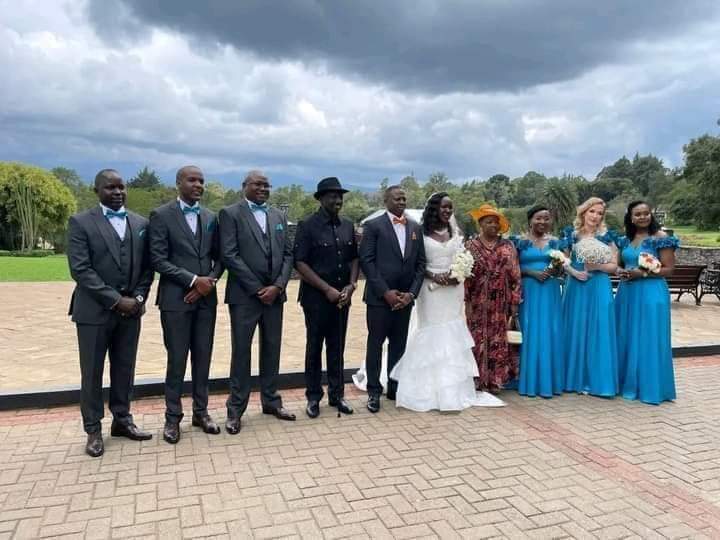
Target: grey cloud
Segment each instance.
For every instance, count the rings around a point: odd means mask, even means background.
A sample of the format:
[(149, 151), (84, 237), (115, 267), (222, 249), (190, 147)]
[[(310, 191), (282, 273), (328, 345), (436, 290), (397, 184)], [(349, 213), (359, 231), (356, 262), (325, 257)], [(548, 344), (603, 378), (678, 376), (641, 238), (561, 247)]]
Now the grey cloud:
[(598, 65), (618, 60), (633, 42), (664, 40), (716, 15), (720, 8), (715, 0), (687, 0), (683, 2), (644, 2), (581, 0), (493, 0), (482, 2), (471, 0), (370, 0), (359, 2), (328, 0), (299, 0), (290, 2), (210, 0), (202, 3), (195, 0), (89, 0), (89, 15), (101, 35), (119, 28), (118, 35), (137, 34), (139, 25), (164, 27), (187, 35), (206, 46), (229, 44), (267, 60), (298, 60), (310, 65), (328, 65), (331, 70), (398, 89), (429, 93), (517, 90), (545, 83), (572, 79)]

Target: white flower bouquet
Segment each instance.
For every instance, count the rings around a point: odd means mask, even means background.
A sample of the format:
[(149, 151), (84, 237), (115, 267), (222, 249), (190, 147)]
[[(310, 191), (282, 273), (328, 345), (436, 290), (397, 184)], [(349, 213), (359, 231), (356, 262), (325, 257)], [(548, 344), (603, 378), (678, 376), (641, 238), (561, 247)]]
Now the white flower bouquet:
[(662, 266), (661, 262), (656, 257), (649, 253), (645, 252), (640, 252), (638, 259), (638, 267), (643, 270), (649, 273), (658, 274)]
[(583, 263), (600, 264), (606, 264), (612, 262), (613, 258), (613, 254), (611, 248), (596, 238), (584, 238), (575, 244), (574, 249), (578, 260)]
[(550, 263), (546, 269), (546, 271), (558, 271), (567, 264), (569, 263), (569, 259), (567, 257), (562, 251), (556, 249), (552, 249), (547, 253), (550, 258)]
[[(460, 283), (463, 283), (468, 277), (472, 276), (472, 272), (475, 262), (474, 258), (468, 250), (464, 248), (460, 248), (455, 254), (449, 269), (449, 277), (456, 280)], [(434, 282), (428, 284), (428, 290), (433, 290), (440, 286), (440, 285)]]

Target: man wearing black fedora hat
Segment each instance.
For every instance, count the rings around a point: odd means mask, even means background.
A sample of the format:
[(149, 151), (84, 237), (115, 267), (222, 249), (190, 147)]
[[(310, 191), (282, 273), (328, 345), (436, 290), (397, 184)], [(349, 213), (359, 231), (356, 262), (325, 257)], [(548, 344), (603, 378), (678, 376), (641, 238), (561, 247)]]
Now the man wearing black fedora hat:
[(343, 195), (347, 192), (336, 177), (327, 177), (319, 182), (314, 196), (320, 203), (320, 207), (315, 214), (298, 224), (294, 249), (295, 266), (302, 279), (300, 287), (299, 300), (304, 310), (306, 325), (306, 347), (305, 370), (307, 406), (306, 411), (309, 417), (314, 418), (320, 414), (319, 403), (323, 396), (321, 381), (323, 342), (326, 348), (329, 404), (345, 414), (351, 414), (354, 410), (344, 398), (344, 351), (349, 309), (359, 272), (358, 253), (353, 223), (339, 214), (343, 204)]

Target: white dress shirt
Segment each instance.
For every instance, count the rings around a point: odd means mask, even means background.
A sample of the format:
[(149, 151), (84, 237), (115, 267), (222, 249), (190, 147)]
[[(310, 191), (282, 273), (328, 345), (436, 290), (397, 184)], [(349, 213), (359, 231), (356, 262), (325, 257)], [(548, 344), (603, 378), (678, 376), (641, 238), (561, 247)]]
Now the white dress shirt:
[[(116, 232), (121, 240), (124, 240), (126, 231), (127, 223), (127, 218), (121, 218), (113, 216), (108, 219), (107, 217), (108, 221)], [(101, 204), (100, 205), (104, 215), (106, 215), (108, 211), (112, 211), (113, 210)], [(123, 205), (117, 212), (122, 212), (126, 211)]]
[[(196, 234), (197, 230), (198, 218), (198, 214), (191, 212), (187, 213), (183, 212), (185, 219), (193, 234)], [(197, 202), (192, 206), (187, 204), (181, 199), (178, 197), (178, 201), (182, 212), (186, 208), (190, 208), (199, 207), (199, 203)]]
[(399, 217), (386, 210), (386, 214), (389, 218), (395, 232), (399, 245), (402, 256), (404, 257), (405, 250), (406, 236), (406, 225), (399, 223), (393, 223), (393, 219)]
[(265, 235), (267, 227), (267, 212), (259, 209), (253, 210), (251, 205), (257, 203), (253, 203), (247, 199), (246, 200), (249, 208), (260, 228)]

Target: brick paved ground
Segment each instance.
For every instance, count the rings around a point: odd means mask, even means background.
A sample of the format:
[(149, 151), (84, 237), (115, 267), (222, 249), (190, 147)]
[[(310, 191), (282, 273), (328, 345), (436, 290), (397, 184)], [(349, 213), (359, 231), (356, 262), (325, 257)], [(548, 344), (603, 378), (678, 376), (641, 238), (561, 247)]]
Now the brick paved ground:
[[(105, 456), (96, 460), (83, 455), (83, 437), (76, 407), (0, 412), (0, 538), (60, 537), (119, 538), (141, 537), (304, 538), (720, 538), (720, 356), (678, 361), (678, 402), (659, 406), (570, 395), (548, 400), (523, 398), (506, 393), (506, 409), (470, 409), (459, 414), (415, 413), (396, 409), (385, 401), (381, 412), (373, 416), (363, 408), (364, 398), (349, 388), (348, 392), (359, 413), (339, 419), (324, 407), (320, 419), (282, 422), (259, 413), (255, 394), (241, 434), (209, 436), (187, 426), (180, 444), (171, 447), (157, 438), (163, 420), (161, 399), (139, 400), (133, 407), (139, 424), (155, 432), (154, 440), (144, 443), (108, 438)], [(285, 393), (286, 403), (299, 412), (303, 400), (299, 391)], [(222, 396), (211, 396), (211, 408), (218, 419), (223, 419)]]
[[(69, 386), (77, 386), (79, 382), (79, 369), (75, 329), (66, 314), (68, 302), (73, 286), (71, 282), (48, 283), (0, 283), (0, 303), (5, 309), (0, 325), (0, 392)], [(673, 302), (673, 345), (720, 343), (720, 303), (715, 297), (706, 297), (702, 307), (697, 307), (687, 295), (680, 304)], [(148, 312), (144, 318), (137, 365), (136, 380), (164, 379), (166, 359), (162, 339), (158, 310), (153, 306), (148, 306)], [(286, 304), (284, 326), (281, 372), (301, 372), (304, 366), (305, 331), (302, 311), (296, 302), (298, 281), (291, 281), (287, 295), (291, 300)], [(361, 301), (361, 287), (351, 312), (346, 358), (346, 367), (358, 366), (364, 356), (366, 334), (364, 305)], [(216, 377), (228, 377), (230, 350), (229, 317), (226, 306), (219, 308), (211, 376)], [(224, 282), (220, 282), (220, 292), (222, 296)], [(151, 295), (154, 302), (154, 289)]]

